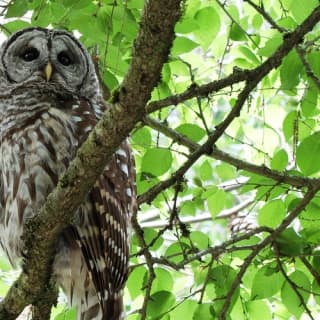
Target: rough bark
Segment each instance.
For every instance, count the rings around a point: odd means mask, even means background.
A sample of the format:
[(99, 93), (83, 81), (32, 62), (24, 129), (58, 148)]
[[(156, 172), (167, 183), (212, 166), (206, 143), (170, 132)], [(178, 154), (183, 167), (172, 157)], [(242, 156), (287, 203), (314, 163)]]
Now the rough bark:
[(130, 68), (122, 84), (113, 99), (113, 104), (103, 116), (101, 120), (80, 149), (66, 172), (60, 179), (57, 187), (49, 196), (46, 203), (37, 215), (27, 223), (24, 231), (25, 249), (25, 259), (21, 275), (11, 288), (0, 306), (0, 320), (13, 320), (19, 315), (26, 305), (42, 301), (44, 296), (48, 296), (48, 285), (50, 278), (56, 238), (72, 218), (73, 214), (93, 185), (111, 156), (145, 113), (145, 106), (149, 99), (153, 89), (157, 84), (163, 64), (167, 60), (174, 36), (174, 27), (181, 14), (182, 0), (169, 0), (163, 1), (151, 0), (146, 3), (140, 25), (140, 30), (134, 45), (133, 56)]

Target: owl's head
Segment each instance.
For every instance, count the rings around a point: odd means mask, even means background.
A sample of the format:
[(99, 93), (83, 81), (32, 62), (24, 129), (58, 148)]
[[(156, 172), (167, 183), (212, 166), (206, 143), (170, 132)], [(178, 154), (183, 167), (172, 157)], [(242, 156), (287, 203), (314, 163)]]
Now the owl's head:
[(28, 28), (17, 32), (10, 37), (2, 46), (0, 52), (0, 56), (1, 60), (0, 65), (3, 80), (9, 85), (22, 84), (28, 82), (39, 82), (45, 84), (54, 85), (71, 93), (78, 94), (88, 98), (94, 94), (98, 87), (94, 67), (90, 56), (84, 47), (74, 36), (67, 32), (62, 30), (50, 30), (42, 28)]

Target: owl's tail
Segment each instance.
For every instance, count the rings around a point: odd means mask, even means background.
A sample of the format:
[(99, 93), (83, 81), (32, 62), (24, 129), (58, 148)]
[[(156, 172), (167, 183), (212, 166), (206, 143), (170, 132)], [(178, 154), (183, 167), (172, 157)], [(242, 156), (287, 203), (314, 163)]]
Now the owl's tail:
[(125, 314), (123, 306), (123, 301), (122, 294), (117, 294), (107, 300), (104, 305), (104, 314), (102, 318), (104, 320), (124, 320), (125, 318)]
[(89, 303), (90, 307), (84, 308), (82, 307), (80, 313), (79, 311), (78, 320), (125, 320), (125, 313), (123, 307), (123, 300), (121, 294), (116, 294), (104, 301), (102, 307), (99, 302), (94, 304)]

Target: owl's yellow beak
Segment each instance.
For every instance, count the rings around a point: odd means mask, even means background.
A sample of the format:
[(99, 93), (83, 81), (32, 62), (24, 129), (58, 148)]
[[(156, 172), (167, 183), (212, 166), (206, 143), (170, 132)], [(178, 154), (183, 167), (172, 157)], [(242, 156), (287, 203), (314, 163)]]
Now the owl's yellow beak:
[(49, 61), (44, 70), (45, 77), (47, 82), (50, 81), (52, 74), (53, 70), (52, 66), (50, 62)]

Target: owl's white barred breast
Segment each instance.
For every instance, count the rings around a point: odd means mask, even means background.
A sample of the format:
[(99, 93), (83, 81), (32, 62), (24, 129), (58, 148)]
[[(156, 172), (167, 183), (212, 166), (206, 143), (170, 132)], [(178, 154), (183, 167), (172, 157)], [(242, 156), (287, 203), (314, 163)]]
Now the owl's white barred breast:
[[(0, 198), (3, 212), (0, 216), (0, 240), (3, 248), (11, 248), (9, 255), (11, 262), (15, 261), (21, 254), (21, 235), (23, 222), (45, 203), (46, 197), (53, 189), (57, 183), (59, 176), (64, 172), (69, 161), (73, 157), (79, 142), (75, 137), (76, 126), (72, 121), (72, 114), (68, 115), (57, 108), (46, 108), (42, 105), (30, 112), (27, 103), (25, 103), (26, 110), (20, 110), (19, 114), (15, 115), (15, 120), (9, 121), (12, 107), (2, 112), (0, 119), (1, 124), (0, 128), (0, 156), (2, 193)], [(29, 121), (33, 114), (37, 114), (37, 119), (33, 122)], [(14, 101), (6, 101), (10, 107)], [(93, 129), (90, 124), (88, 130)]]

